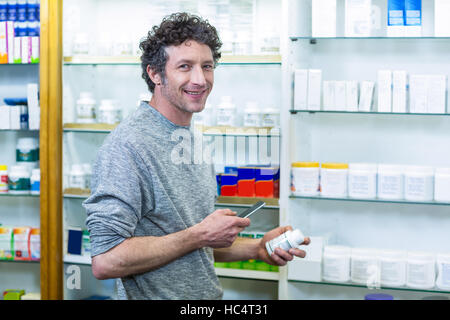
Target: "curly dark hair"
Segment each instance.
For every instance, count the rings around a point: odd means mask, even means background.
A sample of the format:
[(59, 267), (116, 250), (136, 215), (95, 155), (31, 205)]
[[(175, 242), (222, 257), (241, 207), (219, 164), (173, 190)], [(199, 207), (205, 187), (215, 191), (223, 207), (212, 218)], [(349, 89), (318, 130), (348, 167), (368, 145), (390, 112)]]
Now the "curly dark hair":
[(165, 68), (168, 57), (165, 48), (172, 45), (178, 46), (187, 40), (193, 40), (209, 46), (212, 52), (215, 67), (221, 56), (220, 49), (222, 45), (215, 27), (209, 24), (208, 20), (204, 20), (198, 16), (184, 12), (174, 13), (164, 18), (159, 26), (155, 26), (148, 32), (147, 37), (140, 42), (140, 48), (142, 52), (141, 59), (142, 77), (146, 82), (150, 91), (154, 92), (155, 85), (147, 73), (147, 66), (161, 74), (162, 79), (165, 79)]

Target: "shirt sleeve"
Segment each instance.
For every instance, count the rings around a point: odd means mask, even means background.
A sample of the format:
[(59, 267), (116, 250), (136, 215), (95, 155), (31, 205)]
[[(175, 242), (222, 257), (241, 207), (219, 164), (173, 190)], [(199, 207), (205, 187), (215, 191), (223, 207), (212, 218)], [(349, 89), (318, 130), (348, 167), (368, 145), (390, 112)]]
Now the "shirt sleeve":
[(93, 169), (91, 196), (82, 203), (87, 213), (86, 225), (90, 233), (91, 253), (92, 257), (108, 251), (128, 238), (133, 237), (138, 222), (144, 214), (153, 209), (153, 190), (149, 171), (137, 152), (129, 143), (112, 142), (110, 138), (99, 150)]

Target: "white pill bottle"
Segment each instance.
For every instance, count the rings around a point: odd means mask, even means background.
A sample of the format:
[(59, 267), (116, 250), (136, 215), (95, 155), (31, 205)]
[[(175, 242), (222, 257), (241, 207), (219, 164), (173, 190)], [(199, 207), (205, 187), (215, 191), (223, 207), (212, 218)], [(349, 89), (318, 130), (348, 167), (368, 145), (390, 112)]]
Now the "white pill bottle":
[(294, 230), (289, 230), (281, 235), (267, 242), (266, 243), (266, 249), (269, 255), (270, 256), (278, 247), (286, 251), (292, 248), (296, 248), (304, 242), (304, 236), (298, 228)]

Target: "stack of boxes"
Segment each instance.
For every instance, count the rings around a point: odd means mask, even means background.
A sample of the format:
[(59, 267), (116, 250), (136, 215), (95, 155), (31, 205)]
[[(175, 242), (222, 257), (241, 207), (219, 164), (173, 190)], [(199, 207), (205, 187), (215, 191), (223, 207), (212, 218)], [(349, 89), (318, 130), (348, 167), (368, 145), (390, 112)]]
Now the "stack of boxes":
[(31, 260), (36, 261), (40, 260), (40, 228), (24, 227), (16, 227), (0, 226), (0, 260)]
[(218, 195), (223, 196), (252, 197), (275, 198), (279, 198), (279, 182), (280, 174), (279, 167), (249, 166), (243, 166), (241, 167), (225, 167), (225, 173), (221, 173), (216, 176), (218, 185)]
[(40, 29), (40, 0), (0, 0), (0, 64), (22, 64), (39, 63), (40, 37), (39, 39)]

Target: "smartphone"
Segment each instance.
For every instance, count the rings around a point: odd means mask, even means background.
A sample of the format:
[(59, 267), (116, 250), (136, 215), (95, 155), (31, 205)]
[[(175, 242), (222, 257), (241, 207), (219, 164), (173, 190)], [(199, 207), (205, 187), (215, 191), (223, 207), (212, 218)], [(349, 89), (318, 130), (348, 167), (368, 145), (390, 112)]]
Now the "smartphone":
[(249, 208), (243, 212), (238, 215), (238, 217), (242, 218), (246, 218), (248, 217), (260, 209), (265, 206), (266, 203), (262, 201), (259, 201), (250, 208)]

